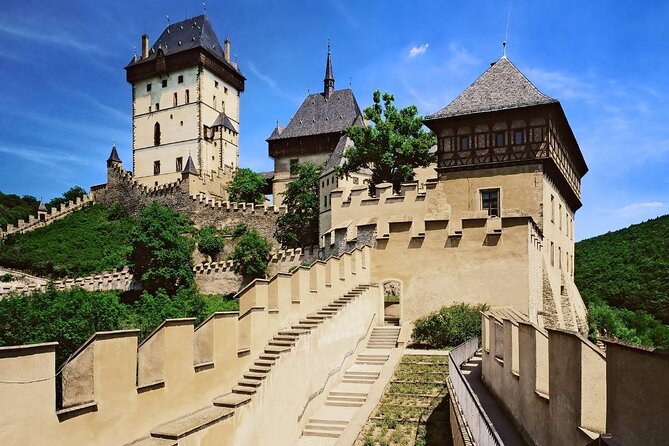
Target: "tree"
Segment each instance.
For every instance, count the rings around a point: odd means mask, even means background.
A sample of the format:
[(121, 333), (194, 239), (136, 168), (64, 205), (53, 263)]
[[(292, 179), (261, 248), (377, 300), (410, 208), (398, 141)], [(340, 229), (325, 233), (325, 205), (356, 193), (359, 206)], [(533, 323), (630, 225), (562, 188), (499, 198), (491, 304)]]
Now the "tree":
[(235, 248), (229, 258), (234, 261), (234, 268), (237, 273), (248, 279), (260, 278), (265, 277), (272, 245), (254, 229), (249, 229), (245, 234), (241, 236)]
[(392, 183), (394, 192), (399, 193), (401, 183), (412, 181), (414, 177), (414, 169), (418, 167), (426, 167), (435, 161), (435, 156), (428, 151), (436, 142), (436, 137), (432, 132), (423, 130), (422, 117), (418, 115), (418, 109), (413, 105), (398, 110), (394, 105), (394, 96), (388, 93), (381, 94), (378, 90), (373, 93), (373, 105), (364, 109), (364, 117), (374, 125), (362, 127), (358, 126), (349, 127), (346, 132), (355, 145), (344, 152), (345, 163), (336, 170), (340, 178), (365, 167), (372, 171), (371, 186), (384, 182)]
[(135, 226), (129, 236), (132, 247), (131, 259), (133, 272), (140, 280), (145, 291), (153, 292), (162, 288), (171, 296), (181, 287), (191, 287), (194, 283), (192, 254), (194, 246), (192, 237), (193, 227), (184, 216), (154, 201), (140, 212)]
[(208, 256), (215, 260), (224, 247), (224, 242), (222, 237), (216, 229), (212, 226), (208, 226), (201, 229), (197, 237), (197, 243), (198, 251), (204, 255)]
[(297, 164), (297, 178), (289, 183), (283, 195), (284, 199), (283, 203), (287, 206), (288, 211), (277, 219), (277, 228), (275, 232), (275, 237), (284, 249), (302, 246), (308, 246), (318, 244), (319, 230), (319, 177), (322, 171), (322, 167), (309, 162)]
[(262, 175), (247, 168), (239, 168), (236, 172), (232, 180), (228, 186), (228, 190), (230, 201), (236, 202), (253, 203), (261, 204), (264, 203), (265, 197), (263, 192), (266, 187), (266, 180)]
[(56, 207), (62, 204), (66, 203), (70, 201), (74, 201), (78, 198), (82, 197), (87, 194), (85, 189), (79, 186), (74, 186), (67, 191), (63, 193), (62, 197), (56, 197), (51, 200), (47, 205), (49, 208)]

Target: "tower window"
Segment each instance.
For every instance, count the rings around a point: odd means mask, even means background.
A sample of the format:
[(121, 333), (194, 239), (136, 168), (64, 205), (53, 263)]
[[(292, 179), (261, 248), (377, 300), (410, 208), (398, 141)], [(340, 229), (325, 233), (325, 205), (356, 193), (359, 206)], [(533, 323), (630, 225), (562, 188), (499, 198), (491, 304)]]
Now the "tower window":
[(515, 130), (514, 133), (514, 144), (519, 145), (519, 144), (523, 144), (524, 140), (524, 135), (522, 130)]
[(505, 136), (504, 132), (497, 132), (495, 135), (495, 146), (498, 147), (503, 147), (505, 144)]
[(160, 125), (157, 121), (154, 126), (154, 146), (157, 146), (161, 144), (161, 134)]
[(176, 170), (177, 172), (181, 172), (183, 169), (183, 158), (181, 157), (177, 157), (176, 160)]
[(459, 149), (462, 150), (468, 150), (469, 148), (469, 138), (466, 136), (461, 136), (459, 140)]
[(327, 195), (326, 195), (322, 198), (324, 198), (324, 207), (327, 207)]
[(297, 174), (297, 170), (299, 163), (299, 159), (290, 159), (290, 174), (292, 175)]
[(499, 198), (499, 189), (490, 189), (486, 190), (480, 190), (481, 198), (481, 210), (487, 210), (489, 216), (493, 216), (498, 217), (500, 213)]
[(159, 175), (160, 173), (160, 161), (158, 160), (159, 161), (154, 161), (154, 166), (153, 164), (154, 170), (154, 175)]
[(551, 223), (554, 223), (555, 219), (555, 202), (554, 197), (552, 194), (550, 199), (551, 211)]
[(555, 264), (555, 257), (554, 242), (551, 242), (550, 245), (550, 262), (551, 266), (554, 266)]
[(226, 87), (224, 87), (224, 93), (227, 94), (228, 92), (228, 88)]
[(216, 89), (217, 87), (218, 89), (219, 85), (218, 81), (214, 81), (214, 85)]
[(152, 85), (151, 83), (147, 83), (146, 87), (146, 91), (149, 92), (151, 91)]
[(178, 83), (181, 84), (183, 83), (184, 79), (183, 75), (179, 75), (178, 78)]
[(156, 110), (157, 111), (161, 110), (160, 109), (160, 104), (158, 103), (155, 104)]
[(175, 106), (175, 108), (178, 104), (178, 96), (176, 92), (173, 95), (173, 106)]
[(214, 109), (217, 109), (216, 101), (216, 97), (214, 94), (213, 99), (213, 103)]
[(163, 80), (162, 81), (162, 88), (166, 88), (167, 86), (167, 80), (165, 79)]
[(189, 92), (188, 88), (185, 92), (185, 102), (187, 105), (190, 101)]

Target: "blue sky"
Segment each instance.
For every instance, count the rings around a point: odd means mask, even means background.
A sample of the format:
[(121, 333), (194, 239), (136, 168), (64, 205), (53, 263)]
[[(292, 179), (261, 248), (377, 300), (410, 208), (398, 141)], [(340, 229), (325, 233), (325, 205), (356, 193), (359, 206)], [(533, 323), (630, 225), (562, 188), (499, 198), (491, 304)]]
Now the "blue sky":
[[(666, 35), (669, 2), (547, 1), (367, 1), (351, 0), (295, 1), (209, 1), (206, 11), (221, 42), (228, 37), (247, 82), (241, 101), (240, 151), (242, 165), (258, 170), (272, 170), (265, 141), (278, 119), (284, 126), (309, 91), (322, 89), (327, 39), (332, 39), (336, 88), (352, 87), (362, 107), (369, 105), (373, 89), (391, 91), (399, 105), (416, 104), (423, 115), (444, 107), (500, 56), (509, 9), (508, 56), (541, 91), (560, 100), (591, 169), (582, 182), (584, 207), (577, 213), (577, 239), (582, 239), (669, 212), (669, 89), (669, 40)], [(114, 140), (127, 167), (131, 165), (131, 93), (123, 68), (140, 45), (140, 34), (148, 31), (152, 41), (164, 30), (168, 16), (172, 22), (202, 13), (202, 2), (189, 0), (91, 2), (87, 1), (54, 2), (25, 0), (4, 2), (0, 23), (0, 192), (26, 194), (49, 199), (76, 184), (88, 187), (105, 181), (105, 162)]]

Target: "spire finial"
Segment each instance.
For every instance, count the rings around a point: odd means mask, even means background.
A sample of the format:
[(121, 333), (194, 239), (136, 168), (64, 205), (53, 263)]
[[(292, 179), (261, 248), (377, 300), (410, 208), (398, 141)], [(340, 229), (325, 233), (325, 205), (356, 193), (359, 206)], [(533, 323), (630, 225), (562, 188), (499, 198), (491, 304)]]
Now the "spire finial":
[(202, 2), (204, 14), (206, 14), (206, 12), (207, 6), (205, 2)]
[(328, 39), (328, 52), (327, 56), (326, 69), (324, 81), (324, 91), (323, 93), (326, 98), (330, 97), (334, 91), (334, 84), (335, 82), (333, 74), (331, 58), (331, 46), (330, 39)]
[(507, 58), (506, 50), (506, 46), (507, 44), (506, 40), (502, 42), (503, 49), (503, 53), (502, 58), (505, 59)]

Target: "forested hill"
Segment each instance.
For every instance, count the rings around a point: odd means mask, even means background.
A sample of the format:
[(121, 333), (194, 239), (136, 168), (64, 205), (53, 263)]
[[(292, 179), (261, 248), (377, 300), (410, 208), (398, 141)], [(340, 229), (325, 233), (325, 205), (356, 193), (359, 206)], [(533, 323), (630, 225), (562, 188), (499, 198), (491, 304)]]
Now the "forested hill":
[(26, 219), (30, 215), (35, 215), (37, 212), (39, 201), (34, 197), (27, 195), (22, 197), (12, 194), (5, 194), (0, 191), (0, 229), (5, 228), (7, 224), (16, 224), (18, 220)]
[(627, 228), (605, 234), (576, 243), (575, 281), (587, 305), (603, 301), (614, 307), (623, 308), (635, 311), (641, 310), (646, 311), (665, 324), (669, 324), (669, 214)]

